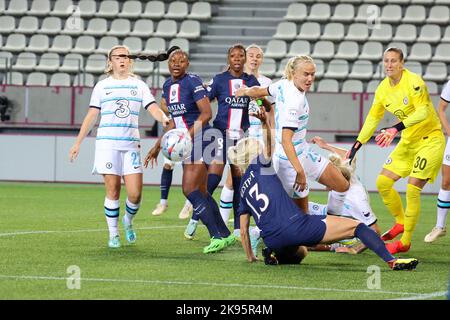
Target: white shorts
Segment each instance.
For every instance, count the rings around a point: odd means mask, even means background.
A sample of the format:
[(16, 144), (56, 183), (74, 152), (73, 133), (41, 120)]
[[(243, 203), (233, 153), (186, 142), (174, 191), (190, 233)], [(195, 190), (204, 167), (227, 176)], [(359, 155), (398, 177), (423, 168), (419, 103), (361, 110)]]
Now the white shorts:
[(309, 185), (308, 181), (313, 180), (318, 181), (323, 172), (328, 164), (330, 163), (328, 159), (310, 149), (298, 157), (306, 175), (308, 184), (305, 190), (299, 193), (293, 189), (297, 173), (296, 172), (289, 160), (282, 159), (275, 155), (274, 154), (273, 161), (274, 168), (283, 185), (284, 188), (291, 198), (305, 198), (309, 193)]
[(443, 160), (443, 164), (447, 166), (450, 166), (450, 145), (449, 140), (450, 142), (450, 136), (447, 140), (447, 142), (444, 154)]
[[(341, 213), (332, 214), (344, 217), (352, 218), (362, 222), (368, 226), (370, 226), (377, 222), (377, 218), (374, 213), (371, 207), (369, 202), (369, 198), (365, 189), (362, 185), (358, 184), (351, 184), (350, 188), (347, 193), (344, 203), (343, 210)], [(320, 204), (312, 202), (309, 202), (309, 214), (314, 215), (327, 215), (327, 205)]]
[(140, 151), (136, 150), (125, 150), (103, 149), (96, 149), (95, 154), (94, 167), (92, 173), (95, 174), (109, 174), (121, 176), (129, 175), (130, 174), (143, 173)]

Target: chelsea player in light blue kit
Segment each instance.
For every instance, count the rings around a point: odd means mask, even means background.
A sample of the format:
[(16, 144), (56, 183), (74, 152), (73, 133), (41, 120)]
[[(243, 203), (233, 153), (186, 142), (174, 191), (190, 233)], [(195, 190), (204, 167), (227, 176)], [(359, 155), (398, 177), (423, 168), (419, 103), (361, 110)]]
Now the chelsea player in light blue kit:
[(273, 168), (271, 159), (272, 139), (264, 111), (260, 110), (258, 116), (263, 124), (265, 139), (265, 146), (254, 138), (249, 138), (239, 141), (236, 146), (230, 148), (228, 152), (229, 161), (244, 172), (239, 190), (240, 194), (240, 205), (239, 210), (241, 226), (240, 230), (242, 242), (248, 261), (253, 262), (257, 260), (251, 248), (249, 236), (249, 228), (250, 214), (254, 219), (256, 224), (261, 231), (261, 235), (268, 248), (263, 250), (266, 264), (299, 264), (307, 253), (305, 246), (313, 246), (320, 243), (328, 243), (356, 236), (370, 249), (386, 262), (392, 270), (414, 270), (418, 263), (417, 259), (397, 259), (389, 253), (380, 237), (371, 229), (361, 222), (346, 218), (333, 216), (315, 216), (309, 215), (299, 208), (288, 195)]
[(132, 223), (140, 207), (143, 181), (140, 151), (140, 140), (138, 126), (138, 120), (141, 108), (145, 109), (158, 121), (163, 122), (164, 127), (170, 121), (156, 103), (147, 85), (132, 74), (132, 63), (129, 50), (126, 46), (114, 46), (108, 53), (107, 67), (105, 71), (108, 75), (106, 79), (99, 81), (93, 89), (88, 112), (84, 119), (75, 143), (70, 150), (70, 161), (74, 161), (78, 155), (81, 143), (94, 125), (100, 114), (101, 118), (96, 139), (94, 167), (93, 172), (103, 176), (106, 192), (104, 203), (104, 211), (109, 231), (108, 247), (117, 249), (121, 246), (118, 229), (118, 223), (120, 207), (119, 201), (122, 176), (127, 190), (126, 213), (122, 220), (127, 241), (133, 244), (136, 240), (136, 235)]
[[(207, 191), (207, 166), (209, 162), (208, 158), (203, 156), (204, 149), (208, 146), (209, 142), (203, 136), (208, 128), (212, 113), (209, 100), (200, 78), (196, 75), (187, 73), (189, 62), (187, 53), (181, 50), (175, 50), (169, 55), (168, 65), (171, 76), (164, 84), (161, 105), (166, 106), (172, 118), (167, 130), (175, 128), (188, 131), (193, 141), (193, 149), (190, 156), (183, 161), (183, 170), (182, 187), (184, 195), (192, 204), (194, 208), (193, 216), (202, 221), (208, 229), (211, 239), (210, 245), (204, 248), (203, 253), (210, 253), (219, 251), (235, 242), (235, 237), (230, 237), (230, 232), (221, 218), (218, 206)], [(145, 167), (155, 162), (161, 148), (160, 144), (162, 137), (160, 137), (153, 148), (149, 152), (145, 160)]]

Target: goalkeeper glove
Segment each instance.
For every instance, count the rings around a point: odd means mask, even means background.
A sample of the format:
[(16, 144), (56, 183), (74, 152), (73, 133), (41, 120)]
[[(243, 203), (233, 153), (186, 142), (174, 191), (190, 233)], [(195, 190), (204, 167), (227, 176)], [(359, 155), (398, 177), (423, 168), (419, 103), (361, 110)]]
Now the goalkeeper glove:
[(358, 141), (356, 141), (353, 145), (351, 149), (351, 150), (348, 151), (346, 155), (346, 158), (349, 159), (349, 163), (351, 166), (351, 163), (353, 160), (355, 156), (357, 151), (362, 147), (362, 143)]
[(384, 128), (381, 129), (381, 133), (376, 136), (375, 140), (380, 147), (388, 147), (391, 143), (397, 134), (399, 132), (405, 128), (404, 124), (401, 122), (392, 127)]

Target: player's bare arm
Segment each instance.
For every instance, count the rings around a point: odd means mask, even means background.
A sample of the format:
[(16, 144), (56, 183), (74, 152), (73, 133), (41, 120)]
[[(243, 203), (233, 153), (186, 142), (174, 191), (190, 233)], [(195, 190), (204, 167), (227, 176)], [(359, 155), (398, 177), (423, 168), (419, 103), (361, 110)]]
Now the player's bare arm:
[(297, 173), (296, 179), (295, 181), (294, 188), (297, 192), (304, 191), (307, 186), (307, 182), (305, 173), (302, 165), (297, 157), (296, 153), (295, 148), (292, 142), (292, 138), (294, 134), (293, 130), (289, 128), (282, 128), (282, 145), (288, 159)]
[(445, 112), (448, 106), (448, 102), (444, 100), (442, 98), (439, 100), (438, 109), (438, 115), (441, 123), (447, 136), (450, 136), (450, 125), (449, 123)]
[(246, 213), (245, 213), (240, 216), (240, 232), (242, 244), (243, 247), (247, 257), (248, 262), (254, 262), (259, 260), (255, 257), (255, 256), (251, 248), (249, 233), (250, 214)]
[(70, 162), (73, 162), (76, 158), (78, 156), (79, 150), (81, 144), (84, 139), (92, 129), (95, 123), (100, 112), (100, 109), (92, 107), (90, 108), (89, 108), (88, 112), (84, 119), (78, 135), (76, 141), (70, 150), (69, 155)]

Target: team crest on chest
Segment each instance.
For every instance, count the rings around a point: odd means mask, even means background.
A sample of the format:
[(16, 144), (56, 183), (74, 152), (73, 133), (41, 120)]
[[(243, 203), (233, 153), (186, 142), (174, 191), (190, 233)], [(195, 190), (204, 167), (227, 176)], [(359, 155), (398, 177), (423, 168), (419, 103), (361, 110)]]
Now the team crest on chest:
[(172, 86), (171, 84), (170, 90), (169, 103), (179, 103), (180, 101), (180, 85), (178, 84), (173, 84)]
[(409, 100), (408, 99), (407, 97), (404, 97), (403, 101), (404, 105), (408, 105)]

